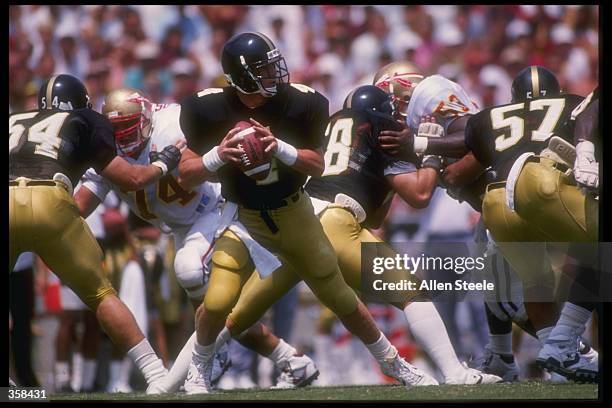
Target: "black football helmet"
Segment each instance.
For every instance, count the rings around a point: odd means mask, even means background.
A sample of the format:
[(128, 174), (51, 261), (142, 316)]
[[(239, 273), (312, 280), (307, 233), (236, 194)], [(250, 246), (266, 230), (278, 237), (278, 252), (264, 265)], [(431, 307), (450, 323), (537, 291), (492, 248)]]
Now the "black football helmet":
[(392, 100), (392, 96), (376, 86), (372, 85), (365, 85), (357, 88), (350, 92), (346, 98), (343, 105), (343, 109), (350, 109), (362, 111), (375, 112), (393, 116), (395, 112), (395, 108)]
[(559, 83), (555, 75), (549, 70), (540, 66), (529, 66), (520, 71), (513, 81), (511, 89), (512, 99), (512, 103), (533, 99), (556, 96), (560, 94), (560, 88)]
[(85, 85), (80, 80), (73, 76), (66, 74), (54, 75), (43, 83), (38, 92), (38, 109), (70, 110), (86, 108), (93, 108)]
[(236, 35), (226, 42), (223, 48), (221, 62), (225, 76), (229, 84), (241, 92), (247, 94), (258, 93), (266, 97), (272, 97), (278, 93), (277, 85), (289, 82), (289, 74), (284, 57), (267, 36), (256, 32), (247, 32)]

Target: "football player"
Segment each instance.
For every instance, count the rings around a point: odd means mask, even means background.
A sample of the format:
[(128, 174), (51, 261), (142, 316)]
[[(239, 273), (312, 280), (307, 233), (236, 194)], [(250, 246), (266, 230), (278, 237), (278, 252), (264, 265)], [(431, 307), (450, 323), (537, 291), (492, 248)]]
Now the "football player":
[[(83, 215), (87, 216), (100, 204), (112, 189), (139, 217), (166, 232), (173, 234), (177, 250), (174, 262), (174, 268), (177, 279), (186, 292), (195, 309), (201, 304), (206, 288), (207, 270), (212, 252), (212, 246), (218, 232), (228, 228), (247, 241), (249, 235), (238, 222), (233, 222), (237, 206), (224, 202), (221, 196), (219, 183), (204, 182), (187, 191), (178, 184), (178, 169), (171, 171), (157, 182), (137, 191), (129, 192), (99, 174), (92, 168), (85, 173), (82, 187), (76, 192), (75, 199)], [(185, 139), (179, 124), (181, 106), (177, 104), (153, 104), (139, 91), (129, 88), (121, 88), (106, 95), (102, 111), (112, 123), (118, 154), (130, 163), (144, 164), (155, 160), (159, 149), (178, 144)], [(301, 386), (316, 378), (317, 371), (313, 362), (306, 356), (299, 356), (293, 347), (272, 335), (265, 327), (255, 327), (238, 341), (270, 358), (295, 381), (292, 385)], [(186, 343), (167, 377), (154, 388), (149, 388), (148, 393), (176, 392), (187, 375), (195, 334)], [(277, 262), (273, 256), (251, 239), (249, 243), (250, 256), (258, 260), (257, 265), (262, 271)], [(213, 382), (217, 381), (229, 365), (226, 351), (220, 350)]]
[[(466, 129), (466, 143), (482, 167), (490, 167), (495, 172), (497, 181), (488, 185), (483, 202), (483, 220), (506, 258), (516, 270), (521, 279), (525, 298), (546, 299), (552, 296), (555, 281), (543, 245), (505, 245), (505, 242), (586, 241), (594, 238), (596, 230), (597, 203), (592, 196), (584, 197), (573, 184), (566, 172), (573, 164), (573, 133), (568, 123), (572, 112), (583, 98), (575, 95), (562, 94), (554, 74), (543, 67), (531, 66), (521, 71), (513, 81), (512, 90), (513, 99), (510, 104), (486, 109), (471, 118)], [(559, 314), (556, 305), (550, 301), (525, 302), (525, 308), (541, 342), (546, 343)], [(589, 356), (578, 353), (579, 342), (574, 337), (577, 356), (574, 368), (588, 364)]]
[[(295, 272), (302, 277), (318, 298), (335, 313), (349, 330), (363, 341), (386, 373), (408, 385), (438, 384), (435, 380), (405, 362), (376, 325), (369, 312), (342, 278), (335, 253), (302, 187), (308, 176), (320, 176), (324, 166), (321, 151), (325, 127), (328, 120), (328, 102), (325, 97), (307, 86), (290, 82), (284, 58), (268, 37), (258, 33), (248, 32), (235, 35), (224, 45), (221, 60), (230, 87), (203, 90), (183, 101), (180, 122), (189, 147), (179, 167), (184, 186), (191, 187), (205, 180), (219, 177), (224, 198), (239, 204), (238, 218), (255, 240), (282, 258), (281, 275), (292, 277)], [(217, 336), (225, 326), (226, 318), (236, 303), (241, 290), (254, 269), (243, 242), (231, 231), (226, 231), (217, 241), (212, 257), (211, 279), (204, 301), (197, 314), (197, 341), (194, 347), (193, 360), (185, 387), (189, 393), (207, 393), (210, 389), (211, 362)], [(256, 180), (244, 174), (236, 164), (241, 161), (242, 150), (237, 148), (240, 138), (235, 136), (240, 130), (235, 124), (249, 117), (265, 146), (265, 152), (271, 156), (271, 168), (266, 179)]]
[[(385, 217), (391, 199), (396, 191), (412, 207), (423, 208), (427, 205), (436, 186), (441, 164), (439, 157), (426, 157), (418, 170), (414, 163), (421, 162), (414, 157), (411, 162), (396, 159), (383, 152), (378, 142), (378, 135), (384, 129), (401, 127), (393, 117), (393, 105), (388, 94), (374, 86), (369, 85), (356, 88), (345, 98), (344, 109), (331, 116), (326, 132), (325, 169), (321, 178), (311, 178), (306, 185), (306, 191), (310, 194), (313, 206), (334, 249), (345, 281), (356, 291), (360, 290), (361, 278), (361, 243), (370, 242), (380, 243), (377, 249), (381, 256), (395, 258), (396, 252), (371, 233), (367, 227), (377, 227)], [(447, 384), (470, 384), (499, 382), (501, 378), (466, 368), (459, 362), (440, 316), (425, 294), (412, 290), (404, 301), (391, 303), (405, 313), (411, 332), (441, 370)], [(292, 280), (275, 272), (271, 276), (248, 283), (242, 296), (228, 320), (232, 332), (239, 333), (255, 321), (288, 290), (301, 279), (294, 275)], [(405, 279), (415, 281), (415, 275), (405, 274), (398, 270), (386, 272), (390, 282)]]
[[(468, 119), (479, 110), (459, 84), (453, 82), (439, 75), (425, 80), (419, 69), (410, 62), (388, 64), (375, 74), (374, 84), (392, 95), (399, 119), (406, 122), (409, 126), (401, 131), (385, 130), (380, 134), (381, 147), (390, 154), (402, 156), (435, 152), (445, 157), (444, 161), (453, 162), (445, 167), (440, 185), (446, 188), (449, 195), (457, 200), (468, 202), (476, 211), (481, 212), (482, 198), (490, 176), (477, 162), (472, 152), (468, 151), (464, 141), (464, 132)], [(501, 376), (506, 381), (518, 380), (518, 368), (511, 353), (511, 335), (512, 321), (529, 332), (535, 334), (518, 300), (513, 297), (503, 302), (499, 302), (494, 298), (485, 299), (485, 309), (488, 318), (491, 343), (485, 349), (485, 357), (480, 368), (484, 372)], [(506, 260), (497, 256), (497, 250), (494, 242), (489, 242), (488, 247), (492, 249), (487, 259), (492, 267), (510, 268)], [(478, 224), (476, 237), (477, 241), (485, 242), (490, 241), (481, 219)], [(431, 119), (420, 123), (418, 117)], [(496, 288), (501, 286), (499, 280)]]
[[(598, 271), (588, 267), (592, 262), (587, 259), (585, 263), (575, 262), (577, 275), (570, 290), (568, 300), (563, 306), (559, 319), (538, 355), (537, 362), (543, 367), (577, 381), (598, 381), (598, 359), (594, 350), (589, 357), (579, 349), (580, 337), (585, 330), (586, 323), (597, 306), (595, 302), (585, 301), (584, 288), (590, 293), (599, 293)], [(573, 191), (573, 196), (586, 204), (591, 201), (599, 186), (599, 168), (596, 154), (602, 151), (596, 148), (600, 138), (599, 125), (599, 88), (597, 88), (571, 113), (571, 120), (575, 121), (573, 141), (576, 147), (576, 156), (573, 172), (577, 185), (560, 186), (559, 191), (566, 189), (581, 189), (584, 195), (580, 196)], [(565, 216), (557, 218), (557, 222), (569, 222)], [(597, 206), (594, 214), (583, 214), (587, 217), (591, 215), (597, 220)], [(583, 210), (584, 205), (573, 207), (564, 207)], [(592, 256), (596, 259), (594, 254), (590, 253), (586, 256)], [(566, 197), (560, 197), (565, 203)], [(578, 221), (579, 227), (585, 227)]]
[(102, 266), (102, 252), (86, 223), (79, 213), (72, 196), (72, 189), (87, 168), (91, 167), (126, 190), (137, 190), (158, 179), (176, 167), (180, 159), (180, 150), (175, 146), (167, 146), (154, 163), (145, 165), (133, 165), (116, 155), (111, 124), (105, 117), (92, 110), (86, 88), (76, 77), (62, 74), (53, 76), (43, 83), (38, 94), (38, 110), (9, 114), (9, 270), (12, 270), (18, 255), (25, 251), (35, 252), (58, 276), (62, 282), (71, 288), (96, 315), (102, 328), (121, 351), (128, 353), (150, 386), (154, 386), (167, 372), (162, 363), (137, 325), (131, 312), (118, 298), (116, 292), (104, 274)]

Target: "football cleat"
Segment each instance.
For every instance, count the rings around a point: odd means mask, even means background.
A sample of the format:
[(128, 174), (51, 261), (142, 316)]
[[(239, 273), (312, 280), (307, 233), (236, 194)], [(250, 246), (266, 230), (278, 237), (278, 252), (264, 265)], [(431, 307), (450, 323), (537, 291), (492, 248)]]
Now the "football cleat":
[(217, 385), (222, 376), (226, 373), (229, 368), (231, 367), (232, 363), (231, 359), (229, 355), (229, 348), (226, 342), (214, 356), (213, 363), (211, 378), (211, 384), (213, 387)]
[(319, 375), (319, 371), (313, 361), (308, 356), (304, 355), (300, 356), (295, 355), (290, 358), (277, 379), (276, 385), (271, 387), (273, 389), (291, 389), (303, 387), (310, 385)]
[(588, 350), (585, 354), (581, 354), (580, 349), (580, 338), (576, 335), (571, 335), (559, 334), (548, 338), (539, 353), (536, 361), (539, 366), (549, 371), (555, 372), (571, 380), (582, 382), (597, 382), (599, 378), (598, 367), (598, 356)]
[(384, 374), (397, 380), (405, 386), (409, 388), (413, 386), (420, 386), (439, 385), (439, 383), (432, 377), (423, 371), (407, 362), (398, 354), (397, 350), (394, 349), (394, 353), (389, 357), (385, 358), (380, 364), (381, 369)]
[(513, 354), (501, 354), (492, 352), (488, 344), (485, 349), (482, 363), (476, 368), (483, 373), (495, 375), (501, 377), (504, 382), (514, 382), (519, 380), (519, 368), (514, 359)]
[(192, 360), (190, 364), (188, 375), (184, 384), (184, 388), (187, 394), (207, 394), (212, 392), (212, 386), (211, 382), (213, 363), (214, 358), (211, 358), (207, 361), (199, 361), (196, 363)]
[(112, 393), (131, 393), (134, 391), (133, 390), (130, 385), (125, 383), (113, 382), (107, 387), (107, 392)]
[(503, 381), (502, 377), (492, 374), (485, 373), (473, 368), (469, 368), (465, 362), (462, 363), (465, 369), (459, 376), (451, 377), (446, 379), (445, 384), (465, 385), (488, 384), (498, 383)]

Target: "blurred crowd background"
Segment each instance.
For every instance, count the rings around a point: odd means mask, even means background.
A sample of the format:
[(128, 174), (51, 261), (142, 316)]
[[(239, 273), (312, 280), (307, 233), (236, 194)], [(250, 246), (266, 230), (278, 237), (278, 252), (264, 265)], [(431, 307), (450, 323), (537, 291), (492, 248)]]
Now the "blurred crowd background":
[[(375, 71), (392, 61), (411, 60), (427, 74), (439, 73), (461, 84), (481, 108), (510, 101), (510, 87), (513, 76), (526, 66), (535, 64), (547, 67), (557, 74), (563, 91), (585, 96), (597, 86), (599, 71), (599, 8), (593, 5), (429, 6), (411, 5), (371, 6), (249, 6), (245, 5), (201, 6), (109, 6), (105, 5), (75, 6), (26, 5), (9, 7), (9, 112), (35, 108), (39, 85), (53, 74), (68, 73), (84, 79), (96, 110), (100, 109), (106, 92), (124, 86), (138, 88), (160, 103), (180, 102), (182, 98), (200, 89), (225, 85), (220, 62), (222, 45), (234, 34), (245, 31), (260, 31), (269, 36), (286, 58), (292, 81), (309, 85), (330, 98), (330, 114), (341, 108), (345, 96), (356, 86), (371, 83)], [(304, 285), (288, 295), (268, 318), (280, 335), (306, 352), (312, 352), (323, 373), (319, 384), (377, 383), (386, 381), (372, 362), (354, 357), (367, 355), (342, 327), (322, 313)], [(163, 235), (145, 232), (142, 239), (121, 203), (109, 204), (115, 215), (106, 217), (105, 229), (116, 232), (118, 224), (138, 259), (146, 282), (148, 330), (165, 362), (170, 363), (193, 327), (192, 312), (172, 277), (172, 246)], [(11, 342), (21, 354), (31, 348), (31, 361), (17, 363), (21, 383), (34, 381), (53, 388), (56, 377), (56, 335), (78, 339), (89, 325), (75, 317), (67, 322), (61, 300), (54, 300), (57, 283), (34, 258), (23, 260), (11, 278), (11, 300), (26, 302), (33, 330)], [(427, 210), (415, 210), (396, 199), (380, 234), (390, 241), (472, 240), (474, 227), (480, 215), (464, 203), (459, 204), (439, 189)], [(487, 341), (487, 330), (482, 303), (461, 305), (442, 313), (458, 353), (464, 359), (477, 358)], [(224, 386), (228, 388), (270, 384), (272, 367), (233, 343), (234, 366)], [(390, 337), (411, 361), (427, 363), (405, 329), (402, 314), (379, 304), (372, 309)], [(85, 353), (97, 361), (95, 388), (108, 387), (110, 346), (102, 334), (100, 344), (88, 351), (75, 346), (73, 356)], [(538, 344), (526, 337), (517, 353), (524, 377), (541, 376), (531, 365)], [(22, 325), (13, 312), (11, 327)], [(150, 259), (160, 259), (155, 273)], [(14, 299), (17, 293), (24, 293), (21, 299)]]

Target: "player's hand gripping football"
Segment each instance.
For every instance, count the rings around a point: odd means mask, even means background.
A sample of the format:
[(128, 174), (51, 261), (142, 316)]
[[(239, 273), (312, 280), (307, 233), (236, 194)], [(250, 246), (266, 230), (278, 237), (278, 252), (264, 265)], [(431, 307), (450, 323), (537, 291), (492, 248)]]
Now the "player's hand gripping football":
[(230, 129), (224, 138), (219, 144), (217, 151), (220, 159), (225, 163), (232, 162), (237, 164), (241, 162), (241, 156), (244, 152), (236, 146), (241, 142), (241, 138), (234, 136), (238, 133), (243, 129), (236, 127), (231, 129)]
[(264, 151), (267, 156), (271, 156), (275, 153), (278, 148), (278, 142), (276, 138), (268, 127), (265, 127), (254, 119), (250, 117), (250, 122), (252, 123), (254, 128), (259, 136), (261, 142), (266, 146)]

